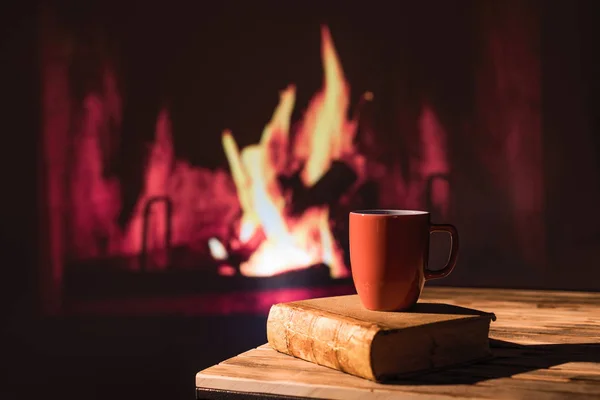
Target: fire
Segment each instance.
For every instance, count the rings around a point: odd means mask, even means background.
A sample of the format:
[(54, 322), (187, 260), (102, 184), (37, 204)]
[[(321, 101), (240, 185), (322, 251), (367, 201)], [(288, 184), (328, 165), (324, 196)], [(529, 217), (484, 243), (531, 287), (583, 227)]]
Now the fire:
[[(65, 254), (76, 263), (102, 258), (119, 258), (118, 266), (134, 270), (177, 268), (206, 268), (221, 275), (269, 276), (318, 264), (329, 265), (331, 277), (348, 277), (342, 252), (332, 233), (330, 221), (340, 222), (342, 211), (376, 197), (377, 206), (384, 208), (421, 208), (428, 196), (432, 205), (446, 215), (450, 198), (449, 183), (439, 178), (451, 173), (446, 148), (447, 134), (430, 104), (424, 102), (418, 123), (421, 151), (402, 164), (398, 159), (386, 161), (377, 158), (387, 139), (377, 137), (368, 122), (362, 124), (360, 141), (363, 155), (354, 148), (358, 111), (353, 118), (347, 118), (350, 91), (328, 28), (321, 29), (321, 55), (323, 66), (323, 86), (310, 101), (301, 121), (290, 121), (296, 100), (296, 86), (290, 85), (280, 93), (280, 100), (257, 143), (240, 149), (232, 131), (222, 131), (222, 146), (229, 168), (215, 170), (193, 165), (176, 157), (170, 111), (164, 107), (157, 115), (154, 141), (150, 145), (145, 164), (142, 189), (133, 210), (125, 209), (123, 185), (130, 183), (110, 173), (110, 163), (123, 161), (117, 157), (122, 127), (123, 107), (117, 76), (109, 63), (101, 68), (101, 85), (87, 91), (80, 105), (69, 99), (68, 65), (60, 64), (60, 58), (50, 57), (44, 81), (50, 94), (43, 100), (48, 120), (44, 130), (45, 154), (47, 162), (54, 263), (58, 265)], [(365, 92), (358, 106), (373, 100), (373, 93)], [(55, 99), (62, 99), (61, 113), (55, 113)], [(123, 223), (124, 212), (130, 213), (128, 222)]]
[[(128, 222), (123, 227), (118, 221), (122, 203), (122, 182), (113, 176), (106, 176), (106, 162), (112, 158), (118, 139), (122, 105), (113, 69), (106, 67), (102, 89), (88, 93), (84, 99), (71, 143), (74, 156), (60, 165), (70, 165), (69, 190), (70, 217), (68, 231), (72, 235), (69, 250), (77, 260), (116, 256), (134, 260), (126, 266), (132, 270), (168, 268), (172, 262), (168, 248), (183, 249), (194, 268), (206, 267), (207, 257), (213, 262), (215, 272), (224, 275), (269, 276), (321, 264), (329, 265), (331, 278), (348, 277), (341, 249), (331, 230), (330, 205), (347, 207), (353, 194), (364, 182), (378, 182), (378, 207), (421, 208), (430, 177), (448, 175), (450, 168), (446, 154), (446, 133), (431, 106), (423, 103), (419, 122), (421, 154), (408, 160), (413, 172), (406, 176), (397, 160), (385, 166), (375, 157), (366, 158), (353, 147), (357, 128), (356, 117), (348, 118), (350, 91), (328, 28), (321, 27), (321, 55), (323, 66), (323, 86), (310, 101), (301, 120), (292, 122), (291, 117), (296, 103), (296, 86), (290, 85), (280, 93), (280, 99), (258, 142), (240, 149), (232, 131), (222, 131), (222, 146), (230, 170), (212, 170), (193, 165), (176, 157), (169, 109), (161, 109), (157, 116), (154, 141), (149, 148), (143, 180), (143, 188)], [(430, 190), (431, 203), (445, 215), (448, 211), (449, 189), (447, 182), (437, 180)], [(52, 169), (54, 190), (59, 192), (63, 172)], [(367, 91), (359, 104), (373, 99), (373, 93)], [(50, 153), (59, 151), (59, 146), (46, 149)], [(131, 257), (144, 252), (144, 257)]]
[(323, 263), (330, 267), (331, 276), (336, 278), (348, 276), (348, 271), (344, 264), (341, 250), (334, 239), (329, 224), (329, 210), (327, 206), (315, 206), (307, 209), (299, 216), (293, 216), (286, 211), (288, 204), (286, 197), (278, 182), (278, 177), (286, 174), (297, 165), (302, 165), (300, 176), (305, 187), (309, 188), (315, 185), (331, 166), (332, 161), (354, 156), (353, 142), (357, 123), (347, 119), (349, 100), (349, 87), (346, 81), (328, 29), (322, 27), (322, 58), (324, 69), (324, 82), (322, 90), (313, 97), (293, 138), (290, 133), (290, 121), (295, 101), (295, 88), (292, 84), (280, 94), (280, 100), (269, 123), (265, 126), (259, 143), (239, 150), (232, 133), (228, 131), (223, 132), (222, 141), (243, 212), (239, 232), (239, 239), (242, 245), (258, 234), (264, 235), (264, 239), (246, 262), (240, 265), (241, 274), (252, 276), (266, 276)]
[[(116, 222), (120, 206), (120, 182), (103, 177), (103, 143), (106, 130), (104, 125), (113, 109), (119, 109), (121, 99), (113, 95), (114, 79), (107, 79), (104, 92), (90, 94), (86, 100), (84, 129), (76, 143), (78, 155), (72, 189), (77, 234), (75, 240), (82, 257), (98, 257), (103, 251), (98, 245), (98, 231), (108, 240), (108, 254), (113, 255), (134, 255), (146, 250), (152, 265), (143, 268), (164, 269), (168, 266), (167, 246), (184, 247), (212, 257), (220, 274), (229, 276), (238, 273), (249, 276), (268, 276), (320, 264), (328, 264), (332, 278), (348, 276), (342, 253), (330, 229), (329, 206), (324, 204), (309, 204), (299, 211), (292, 192), (280, 185), (280, 177), (298, 176), (300, 190), (308, 191), (320, 182), (332, 167), (333, 163), (342, 162), (357, 175), (361, 175), (364, 164), (353, 147), (356, 122), (347, 118), (349, 102), (349, 87), (346, 81), (328, 29), (322, 27), (322, 53), (324, 72), (323, 88), (310, 101), (302, 120), (292, 130), (291, 117), (296, 98), (296, 87), (291, 85), (281, 92), (279, 103), (265, 127), (258, 143), (239, 149), (232, 132), (227, 130), (222, 133), (222, 144), (229, 166), (230, 174), (223, 170), (210, 171), (177, 159), (174, 151), (172, 126), (169, 111), (165, 108), (158, 113), (155, 131), (155, 139), (149, 150), (143, 188), (129, 222), (122, 229)], [(95, 206), (90, 209), (87, 199), (91, 199)], [(133, 270), (143, 267), (132, 265)]]
[[(366, 159), (353, 148), (357, 127), (356, 118), (347, 118), (350, 90), (328, 29), (322, 27), (321, 52), (323, 67), (323, 87), (311, 99), (302, 119), (292, 124), (291, 118), (296, 100), (296, 86), (290, 85), (280, 93), (280, 100), (257, 143), (240, 149), (232, 132), (222, 131), (222, 145), (230, 171), (198, 167), (176, 157), (169, 109), (161, 109), (157, 116), (154, 141), (149, 148), (143, 179), (143, 187), (129, 220), (123, 227), (117, 222), (122, 205), (122, 183), (115, 177), (105, 176), (106, 162), (114, 156), (112, 135), (119, 135), (119, 130), (111, 131), (111, 126), (120, 127), (122, 106), (113, 69), (106, 68), (103, 90), (88, 93), (82, 111), (81, 128), (73, 136), (74, 157), (69, 188), (73, 210), (71, 225), (73, 251), (77, 260), (109, 256), (127, 257), (129, 269), (166, 269), (172, 262), (169, 249), (185, 250), (194, 267), (204, 268), (207, 255), (213, 261), (216, 272), (222, 275), (270, 276), (321, 264), (329, 265), (331, 278), (348, 277), (341, 249), (335, 239), (330, 226), (330, 204), (341, 204), (366, 178)], [(374, 96), (368, 91), (362, 98), (368, 102)], [(144, 252), (144, 257), (131, 257)]]

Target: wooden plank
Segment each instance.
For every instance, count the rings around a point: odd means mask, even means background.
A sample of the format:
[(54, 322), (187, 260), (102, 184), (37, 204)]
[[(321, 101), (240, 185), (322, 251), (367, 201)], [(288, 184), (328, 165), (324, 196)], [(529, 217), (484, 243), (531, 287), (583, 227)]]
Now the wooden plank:
[(434, 302), (442, 302), (494, 312), (498, 320), (492, 324), (490, 336), (496, 339), (508, 340), (523, 344), (580, 343), (584, 342), (591, 343), (598, 342), (600, 335), (600, 327), (597, 321), (600, 321), (600, 293), (518, 290), (494, 289), (463, 289), (434, 287), (425, 289), (421, 301)]
[[(501, 377), (517, 377), (521, 379), (543, 380), (546, 376), (548, 381), (560, 381), (581, 380), (600, 381), (600, 364), (571, 362), (566, 367), (562, 364), (555, 366), (548, 364), (561, 363), (562, 357), (552, 361), (550, 354), (539, 354), (544, 357), (542, 361), (538, 358), (525, 355), (526, 348), (519, 352), (501, 351), (496, 351), (494, 360), (484, 363), (476, 363), (465, 367), (453, 368), (448, 371), (452, 379), (456, 379), (456, 373), (462, 373), (469, 377), (483, 377), (490, 379)], [(299, 360), (279, 353), (273, 354), (273, 350), (267, 347), (260, 348), (243, 353), (236, 357), (225, 361), (220, 364), (243, 366), (254, 368), (272, 368), (287, 369), (295, 372), (299, 365), (304, 371), (334, 378), (339, 374), (335, 370), (326, 368), (310, 363), (299, 363)], [(436, 379), (444, 375), (446, 371), (441, 371), (431, 375)]]
[[(533, 396), (537, 398), (554, 398), (554, 394), (568, 395), (572, 398), (579, 396), (600, 396), (600, 385), (595, 382), (578, 382), (572, 385), (570, 380), (566, 381), (541, 375), (538, 379), (493, 378), (496, 373), (489, 368), (484, 369), (480, 366), (464, 370), (458, 369), (444, 374), (396, 384), (379, 384), (287, 356), (281, 354), (287, 361), (276, 355), (270, 360), (263, 359), (260, 363), (249, 362), (242, 360), (221, 364), (204, 371), (197, 376), (197, 386), (231, 390), (242, 389), (266, 393), (277, 393), (290, 396), (313, 396), (329, 398), (359, 398), (375, 393), (380, 394), (376, 398), (393, 398), (393, 396), (410, 394), (414, 397), (435, 395), (441, 398), (464, 397), (489, 398), (503, 397), (516, 398)], [(465, 373), (474, 378), (487, 377), (492, 378), (469, 384), (465, 383), (456, 384)]]
[(600, 293), (583, 293), (490, 289), (427, 288), (421, 301), (446, 303), (496, 313), (497, 321), (492, 323), (490, 334), (494, 358), (490, 361), (471, 364), (436, 372), (409, 377), (393, 384), (378, 384), (276, 352), (267, 345), (260, 346), (198, 373), (196, 379), (197, 387), (243, 392), (254, 392), (285, 396), (295, 396), (311, 398), (356, 399), (368, 398), (381, 399), (401, 398), (418, 399), (427, 398), (444, 399), (459, 398), (570, 399), (600, 397)]
[(443, 298), (447, 301), (460, 298), (464, 299), (471, 298), (479, 300), (484, 300), (488, 299), (497, 300), (534, 302), (539, 301), (553, 302), (574, 301), (579, 301), (590, 304), (600, 302), (600, 293), (596, 292), (583, 292), (548, 290), (518, 290), (499, 288), (469, 288), (443, 287), (439, 286), (435, 287), (425, 287), (422, 298), (433, 297), (437, 296)]

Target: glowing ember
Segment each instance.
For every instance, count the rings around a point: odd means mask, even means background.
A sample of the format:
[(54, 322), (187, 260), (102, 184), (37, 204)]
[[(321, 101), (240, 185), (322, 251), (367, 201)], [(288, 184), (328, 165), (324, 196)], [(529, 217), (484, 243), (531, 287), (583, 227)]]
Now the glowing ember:
[(227, 251), (223, 245), (218, 239), (214, 238), (210, 238), (208, 242), (208, 244), (210, 252), (214, 259), (219, 260), (223, 260), (227, 259), (228, 255)]

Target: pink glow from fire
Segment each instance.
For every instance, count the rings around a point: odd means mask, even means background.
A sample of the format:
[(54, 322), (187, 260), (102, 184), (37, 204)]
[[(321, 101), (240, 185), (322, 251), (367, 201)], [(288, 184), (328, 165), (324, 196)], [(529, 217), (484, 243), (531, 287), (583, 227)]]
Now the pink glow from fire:
[[(210, 255), (219, 266), (218, 273), (228, 276), (238, 273), (227, 261), (232, 253), (242, 252), (250, 255), (239, 266), (239, 273), (250, 276), (268, 276), (321, 263), (329, 265), (331, 276), (336, 278), (349, 276), (343, 260), (343, 252), (332, 232), (329, 206), (311, 206), (299, 215), (289, 214), (289, 195), (278, 186), (276, 177), (300, 171), (301, 182), (308, 188), (314, 186), (335, 161), (341, 161), (352, 169), (358, 177), (354, 187), (368, 179), (378, 180), (386, 190), (381, 202), (383, 207), (422, 208), (425, 181), (430, 175), (450, 173), (446, 152), (446, 134), (430, 105), (423, 106), (419, 125), (423, 152), (415, 162), (416, 175), (404, 178), (396, 166), (377, 166), (377, 160), (367, 160), (354, 147), (357, 119), (347, 117), (350, 103), (350, 89), (328, 28), (322, 28), (323, 87), (311, 100), (301, 121), (292, 125), (290, 120), (295, 101), (295, 85), (290, 85), (281, 92), (280, 102), (265, 127), (258, 143), (239, 149), (233, 132), (225, 130), (222, 135), (223, 148), (228, 160), (228, 170), (209, 170), (178, 159), (174, 151), (174, 136), (169, 109), (162, 109), (157, 116), (154, 141), (149, 148), (143, 187), (130, 220), (122, 230), (117, 221), (121, 206), (121, 187), (117, 178), (103, 176), (105, 160), (110, 158), (119, 141), (109, 126), (120, 126), (122, 102), (116, 83), (118, 78), (110, 67), (104, 69), (103, 90), (88, 93), (74, 119), (80, 122), (71, 141), (73, 152), (69, 180), (69, 214), (67, 219), (69, 251), (76, 260), (139, 254), (142, 247), (143, 210), (150, 198), (167, 197), (173, 204), (171, 222), (172, 246), (184, 246), (192, 251)], [(154, 269), (164, 270), (168, 261), (165, 256), (166, 204), (156, 202), (151, 209), (146, 244)], [(446, 214), (449, 202), (449, 186), (434, 187), (433, 203)], [(52, 170), (49, 190), (59, 190), (51, 184), (59, 181), (58, 170)], [(373, 94), (368, 93), (364, 99), (373, 100)], [(45, 135), (53, 135), (49, 128)], [(352, 195), (352, 187), (346, 195)]]

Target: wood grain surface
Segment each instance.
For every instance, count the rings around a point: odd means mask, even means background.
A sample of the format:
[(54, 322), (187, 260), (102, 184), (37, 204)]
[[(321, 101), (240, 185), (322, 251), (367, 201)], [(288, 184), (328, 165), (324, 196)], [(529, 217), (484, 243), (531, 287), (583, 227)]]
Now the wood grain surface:
[(240, 395), (286, 396), (304, 398), (359, 399), (423, 398), (554, 399), (600, 398), (600, 293), (510, 290), (500, 289), (469, 289), (432, 287), (425, 290), (420, 301), (456, 305), (495, 313), (498, 319), (491, 324), (490, 334), (493, 359), (406, 378), (391, 384), (379, 384), (276, 352), (267, 345), (248, 351), (198, 373), (196, 377), (199, 398), (211, 398), (210, 388), (217, 393), (228, 393), (230, 398)]

